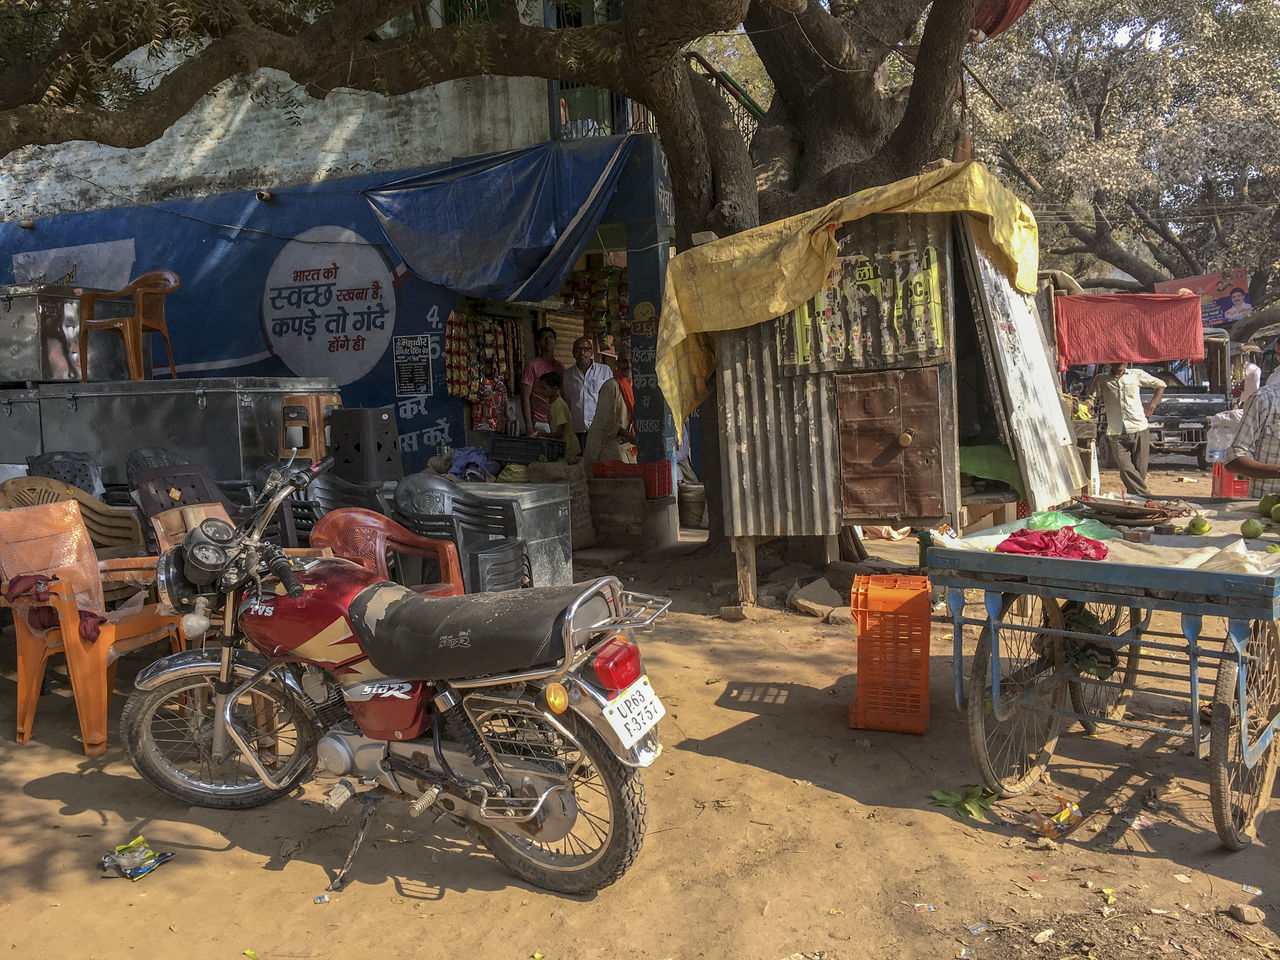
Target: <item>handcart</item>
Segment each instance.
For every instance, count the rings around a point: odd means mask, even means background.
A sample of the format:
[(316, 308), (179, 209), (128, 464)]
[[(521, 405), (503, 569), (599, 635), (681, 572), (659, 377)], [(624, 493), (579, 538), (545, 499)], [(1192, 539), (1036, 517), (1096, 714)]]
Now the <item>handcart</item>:
[[(1280, 753), (1272, 746), (1280, 709), (1280, 579), (1275, 573), (1215, 572), (1162, 564), (1156, 549), (1153, 564), (1066, 559), (972, 550), (936, 539), (926, 555), (933, 584), (945, 588), (954, 630), (954, 679), (957, 707), (966, 711), (972, 752), (984, 785), (1004, 798), (1020, 795), (1039, 779), (1052, 757), (1064, 720), (1078, 720), (1090, 733), (1102, 723), (1190, 739), (1199, 757), (1208, 757), (1210, 794), (1216, 829), (1223, 847), (1237, 851), (1249, 844), (1270, 798)], [(1170, 681), (1187, 692), (1189, 724), (1174, 728), (1124, 718), (1129, 695), (1146, 679)], [(1255, 515), (1253, 503), (1218, 504), (1201, 508), (1213, 526), (1209, 537), (1152, 537), (1155, 547), (1226, 546), (1239, 538), (1240, 519)], [(966, 689), (963, 665), (964, 626), (981, 626)], [(1153, 615), (1157, 610), (1180, 614), (1180, 632), (1154, 629)], [(995, 540), (1020, 528), (1021, 520), (981, 532)], [(966, 592), (981, 591), (980, 615), (967, 616)], [(1200, 712), (1207, 700), (1208, 735)]]

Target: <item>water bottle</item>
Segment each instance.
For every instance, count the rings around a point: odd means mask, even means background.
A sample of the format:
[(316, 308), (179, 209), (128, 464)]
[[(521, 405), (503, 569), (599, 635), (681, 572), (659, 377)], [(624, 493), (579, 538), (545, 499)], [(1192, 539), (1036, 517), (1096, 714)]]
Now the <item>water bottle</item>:
[(1212, 419), (1206, 438), (1206, 459), (1212, 463), (1221, 463), (1226, 461), (1228, 448), (1234, 438), (1234, 434), (1239, 424), (1232, 420), (1221, 418), (1219, 414)]

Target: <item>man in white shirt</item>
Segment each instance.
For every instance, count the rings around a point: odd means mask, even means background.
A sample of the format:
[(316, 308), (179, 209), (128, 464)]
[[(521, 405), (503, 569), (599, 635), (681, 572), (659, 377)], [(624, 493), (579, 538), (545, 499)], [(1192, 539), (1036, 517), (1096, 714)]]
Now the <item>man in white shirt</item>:
[(594, 361), (595, 345), (590, 337), (581, 337), (573, 343), (574, 364), (565, 370), (562, 377), (562, 390), (571, 412), (573, 430), (578, 436), (580, 444), (585, 447), (587, 432), (595, 415), (598, 395), (602, 385), (613, 377), (613, 372), (607, 365)]
[(1250, 400), (1260, 387), (1261, 383), (1261, 369), (1256, 362), (1256, 357), (1259, 352), (1258, 348), (1252, 344), (1246, 344), (1242, 349), (1244, 363), (1240, 399), (1240, 404), (1242, 408), (1247, 406)]
[[(1164, 381), (1140, 369), (1130, 369), (1127, 363), (1111, 364), (1109, 372), (1098, 374), (1088, 388), (1087, 397), (1100, 392), (1105, 405), (1107, 438), (1124, 487), (1131, 494), (1149, 499), (1151, 495), (1145, 484), (1150, 448), (1149, 418), (1159, 403), (1165, 390)], [(1140, 390), (1144, 386), (1154, 390), (1154, 395), (1145, 408), (1141, 401)]]
[(1261, 365), (1266, 378), (1263, 386), (1270, 386), (1280, 381), (1280, 338), (1274, 342), (1274, 350), (1264, 358)]

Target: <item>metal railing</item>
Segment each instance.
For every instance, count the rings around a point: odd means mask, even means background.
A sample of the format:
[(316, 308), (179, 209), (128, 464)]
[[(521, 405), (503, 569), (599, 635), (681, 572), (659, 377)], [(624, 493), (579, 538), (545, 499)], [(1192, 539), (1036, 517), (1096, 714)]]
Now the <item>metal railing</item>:
[(705, 75), (727, 101), (732, 115), (746, 142), (750, 143), (764, 115), (764, 111), (739, 82), (730, 75), (711, 64), (705, 57), (695, 51), (686, 51), (685, 58), (696, 71)]

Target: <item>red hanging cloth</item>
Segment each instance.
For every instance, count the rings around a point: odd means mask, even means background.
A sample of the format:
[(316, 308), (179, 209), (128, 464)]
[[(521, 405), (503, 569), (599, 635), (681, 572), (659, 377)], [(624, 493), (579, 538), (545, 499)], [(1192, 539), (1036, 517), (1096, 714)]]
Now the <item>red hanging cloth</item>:
[(989, 39), (1009, 29), (1027, 10), (1033, 0), (980, 0), (974, 16), (973, 26), (984, 33)]
[(1203, 360), (1204, 346), (1199, 297), (1194, 295), (1136, 294), (1054, 296), (1059, 372), (1075, 365), (1116, 363), (1149, 363), (1180, 360)]

